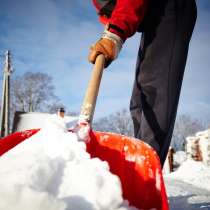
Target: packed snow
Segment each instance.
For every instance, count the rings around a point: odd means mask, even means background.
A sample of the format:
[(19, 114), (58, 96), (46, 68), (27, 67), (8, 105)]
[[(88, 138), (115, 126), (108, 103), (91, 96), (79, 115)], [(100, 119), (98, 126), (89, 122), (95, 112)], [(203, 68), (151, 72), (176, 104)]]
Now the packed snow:
[(169, 202), (170, 210), (210, 210), (210, 167), (201, 162), (192, 160), (186, 159), (186, 154), (180, 151), (175, 156), (175, 161), (181, 165), (176, 171), (171, 173), (164, 176), (165, 183), (168, 197), (169, 197)]
[[(171, 178), (181, 180), (190, 184), (197, 186), (206, 190), (210, 191), (210, 167), (205, 166), (202, 162), (200, 162), (192, 160), (188, 160), (184, 162), (181, 165), (178, 170), (168, 175)], [(166, 176), (167, 178), (167, 175)]]
[(40, 131), (5, 154), (0, 159), (0, 210), (90, 210), (136, 210), (136, 207), (131, 207), (127, 201), (123, 200), (121, 185), (119, 178), (111, 173), (107, 162), (102, 161), (97, 158), (90, 158), (90, 156), (86, 151), (86, 146), (84, 142), (79, 140), (77, 135), (72, 132), (66, 132), (66, 128), (65, 123), (53, 116)]
[(187, 156), (185, 152), (183, 151), (178, 151), (174, 154), (173, 158), (174, 156), (174, 160), (172, 161), (174, 161), (174, 165), (179, 166), (184, 162), (187, 160)]

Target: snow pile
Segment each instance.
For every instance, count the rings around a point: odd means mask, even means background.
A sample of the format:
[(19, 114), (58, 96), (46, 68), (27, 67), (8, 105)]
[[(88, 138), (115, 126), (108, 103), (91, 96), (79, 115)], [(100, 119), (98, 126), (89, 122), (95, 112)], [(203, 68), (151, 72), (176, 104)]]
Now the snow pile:
[(56, 120), (61, 122), (62, 120), (65, 124), (65, 126), (70, 127), (73, 125), (75, 125), (77, 120), (78, 120), (78, 117), (74, 116), (64, 116), (64, 118), (63, 118), (56, 114), (43, 113), (35, 112), (22, 113), (16, 112), (15, 115), (15, 121), (13, 126), (14, 131), (24, 131), (30, 129), (41, 128), (45, 127), (45, 123), (47, 119), (52, 118), (50, 119), (55, 118), (54, 122)]
[(18, 145), (0, 158), (0, 210), (79, 210), (136, 210), (136, 208), (128, 206), (128, 202), (123, 200), (121, 187), (119, 178), (109, 172), (109, 167), (107, 163), (100, 160), (98, 158), (90, 159), (90, 155), (86, 151), (86, 146), (84, 142), (79, 141), (75, 133), (65, 132), (65, 126), (54, 118), (39, 132), (29, 139)]
[(206, 166), (201, 162), (196, 161), (192, 160), (186, 160), (178, 169), (178, 170), (170, 174), (165, 176), (166, 178), (170, 178), (183, 181), (187, 183), (191, 184), (199, 188), (202, 188), (207, 190), (210, 191), (210, 168)]
[(173, 156), (174, 160), (174, 165), (176, 166), (180, 166), (183, 162), (187, 160), (187, 156), (185, 152), (183, 151), (179, 151), (175, 152)]

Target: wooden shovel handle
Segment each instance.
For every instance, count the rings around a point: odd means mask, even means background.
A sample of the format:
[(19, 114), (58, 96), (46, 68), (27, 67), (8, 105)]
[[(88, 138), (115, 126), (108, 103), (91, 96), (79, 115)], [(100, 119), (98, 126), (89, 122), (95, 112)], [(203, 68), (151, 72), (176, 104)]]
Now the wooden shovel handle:
[(93, 118), (96, 102), (99, 90), (101, 80), (104, 67), (105, 59), (104, 55), (101, 54), (97, 56), (94, 67), (93, 68), (91, 77), (87, 88), (80, 114), (80, 119), (83, 119), (91, 124)]

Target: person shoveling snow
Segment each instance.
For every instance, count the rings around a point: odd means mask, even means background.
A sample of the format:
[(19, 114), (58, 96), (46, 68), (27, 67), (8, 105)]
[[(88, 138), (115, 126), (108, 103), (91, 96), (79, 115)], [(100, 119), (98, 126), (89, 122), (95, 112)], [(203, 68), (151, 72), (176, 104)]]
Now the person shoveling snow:
[[(105, 181), (100, 178), (94, 177), (94, 184), (96, 180), (99, 186), (105, 188), (104, 192), (100, 193), (97, 189), (84, 194), (89, 196), (85, 199), (85, 208), (96, 209), (124, 209), (128, 208), (126, 202), (119, 202), (123, 198), (131, 204), (140, 210), (167, 210), (169, 209), (162, 173), (160, 161), (156, 152), (152, 147), (140, 140), (116, 134), (104, 132), (94, 132), (91, 127), (95, 106), (106, 58), (103, 54), (97, 56), (93, 70), (84, 99), (77, 125), (70, 129), (76, 137), (83, 140), (88, 139), (86, 143), (88, 153), (91, 155), (91, 158), (99, 158), (108, 162), (110, 170), (113, 174), (117, 175), (118, 181), (122, 186), (121, 194), (118, 189), (112, 190), (112, 182)], [(88, 168), (84, 171), (83, 167), (75, 167), (79, 170), (75, 173), (70, 170), (61, 171), (59, 178), (54, 180), (55, 175), (51, 175), (47, 179), (43, 178), (45, 189), (54, 189), (55, 193), (62, 202), (70, 202), (69, 196), (69, 185), (73, 183), (73, 186), (80, 186), (77, 181), (70, 180), (64, 177), (70, 171), (77, 180), (81, 173), (86, 176), (86, 171), (92, 171)], [(38, 162), (43, 163), (50, 162), (48, 156), (54, 159), (54, 164), (61, 153), (68, 161), (69, 157), (76, 157), (75, 153), (69, 153), (70, 149), (66, 144), (62, 137), (57, 129), (50, 126), (43, 139), (54, 139), (57, 135), (57, 141), (51, 141), (54, 143), (49, 147), (45, 140), (45, 147), (41, 149), (40, 154), (48, 154), (46, 162), (43, 157)], [(6, 137), (0, 141), (0, 156), (35, 133), (40, 129), (33, 129), (23, 132), (18, 132)], [(83, 182), (79, 181), (84, 188), (87, 182), (93, 183), (91, 178)], [(60, 168), (60, 165), (53, 165), (53, 164), (48, 167), (53, 169)], [(46, 174), (42, 168), (37, 172), (42, 176)], [(82, 188), (72, 187), (72, 189), (76, 189), (83, 193), (86, 191)], [(68, 164), (59, 159), (59, 163), (61, 162), (65, 167), (73, 164)], [(76, 209), (81, 206), (83, 202), (76, 202)], [(28, 186), (32, 186), (32, 190), (37, 188), (30, 181)], [(53, 187), (53, 183), (59, 183), (59, 189)], [(63, 126), (56, 122), (53, 122), (62, 130)], [(94, 175), (99, 170), (94, 164)], [(107, 197), (107, 193), (111, 195), (113, 191), (115, 196)], [(76, 194), (76, 200), (82, 196)], [(54, 181), (50, 184), (46, 184), (52, 179)], [(86, 189), (96, 188), (88, 186)], [(93, 199), (96, 203), (91, 205)], [(41, 185), (40, 179), (36, 179)], [(122, 195), (116, 199), (119, 194)], [(36, 142), (41, 141), (35, 139)], [(42, 192), (42, 188), (38, 190)], [(101, 198), (102, 194), (105, 198)], [(44, 133), (43, 130), (39, 133)], [(86, 167), (86, 164), (81, 165)], [(27, 168), (33, 168), (31, 166)], [(73, 161), (77, 163), (78, 161)]]
[(130, 102), (130, 110), (134, 126), (134, 134), (136, 139), (140, 139), (153, 147), (159, 156), (162, 166), (163, 166), (167, 155), (171, 140), (174, 127), (182, 81), (190, 42), (197, 16), (195, 0), (163, 0), (159, 1), (139, 0), (135, 0), (131, 1), (127, 0), (92, 0), (99, 16), (100, 22), (104, 24), (105, 28), (98, 40), (95, 44), (91, 45), (88, 58), (91, 63), (95, 63), (97, 56), (103, 54), (105, 58), (105, 67), (108, 67), (118, 56), (126, 41), (137, 32), (142, 32), (141, 42), (136, 43), (139, 47), (137, 58), (135, 76), (132, 95)]

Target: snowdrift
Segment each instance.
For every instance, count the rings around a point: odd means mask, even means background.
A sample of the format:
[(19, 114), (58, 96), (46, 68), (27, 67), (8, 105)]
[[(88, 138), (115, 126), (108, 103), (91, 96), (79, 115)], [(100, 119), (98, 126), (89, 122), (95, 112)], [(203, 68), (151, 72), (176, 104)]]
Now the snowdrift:
[[(91, 139), (87, 144), (87, 151), (90, 153), (91, 157), (97, 157), (109, 163), (110, 171), (119, 177), (122, 185), (123, 193), (123, 198), (129, 201), (130, 204), (140, 209), (149, 210), (149, 209), (168, 210), (168, 203), (159, 160), (155, 152), (147, 145), (140, 141), (123, 136), (116, 137), (116, 134), (96, 132), (91, 132), (90, 135)], [(39, 128), (22, 132), (17, 132), (0, 140), (0, 155), (2, 155), (6, 152), (30, 137), (39, 131)]]

